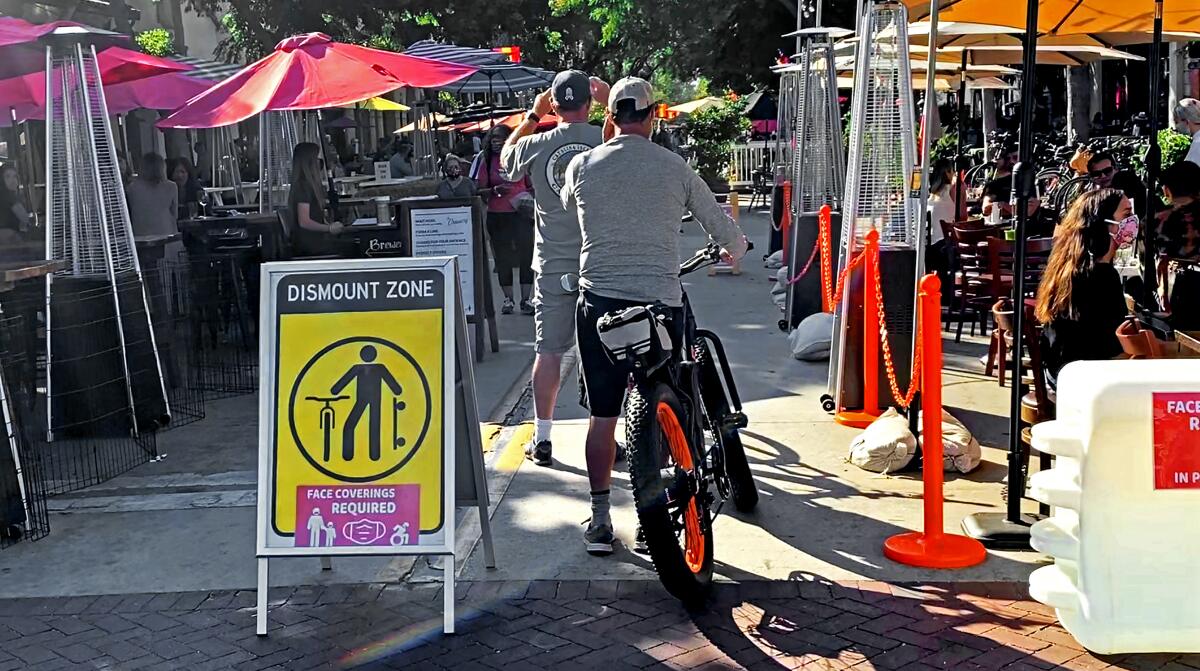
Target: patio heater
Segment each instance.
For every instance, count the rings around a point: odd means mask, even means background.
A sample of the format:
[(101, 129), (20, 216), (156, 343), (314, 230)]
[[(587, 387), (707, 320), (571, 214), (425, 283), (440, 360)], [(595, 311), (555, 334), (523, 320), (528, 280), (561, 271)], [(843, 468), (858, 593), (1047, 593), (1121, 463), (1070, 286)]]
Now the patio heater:
[(209, 144), (210, 158), (210, 163), (212, 167), (211, 184), (215, 187), (233, 187), (233, 202), (228, 204), (245, 205), (245, 195), (241, 178), (240, 165), (234, 133), (235, 126), (225, 126), (210, 130)]
[[(876, 1), (863, 13), (856, 57), (855, 83), (851, 116), (849, 158), (843, 207), (838, 268), (844, 268), (862, 248), (868, 231), (877, 229), (880, 239), (879, 267), (888, 340), (893, 355), (898, 385), (903, 389), (909, 385), (915, 333), (916, 281), (920, 273), (919, 200), (909, 192), (909, 173), (917, 164), (913, 126), (915, 117), (908, 52), (907, 13), (903, 5), (890, 0)], [(873, 282), (863, 282), (863, 272), (854, 272), (847, 281), (837, 310), (830, 364), (830, 395), (822, 399), (827, 410), (839, 410), (839, 418), (863, 407), (864, 287), (874, 287)], [(895, 404), (887, 380), (883, 357), (878, 357), (879, 409)]]
[(818, 211), (827, 204), (833, 209), (831, 239), (839, 239), (840, 217), (846, 170), (834, 58), (833, 38), (829, 28), (814, 28), (800, 31), (801, 47), (793, 114), (794, 126), (790, 169), (792, 188), (790, 240), (784, 242), (789, 247), (789, 276), (794, 282), (789, 285), (785, 310), (787, 331), (794, 329), (804, 318), (822, 311), (822, 281), (816, 265), (806, 267), (808, 271), (801, 277), (810, 258), (818, 243)]
[(47, 198), (46, 257), (65, 263), (64, 268), (46, 277), (47, 388), (48, 439), (80, 437), (137, 437), (139, 433), (168, 423), (170, 410), (115, 151), (115, 146), (94, 46), (81, 36), (57, 36), (46, 44), (46, 170)]
[(303, 125), (298, 112), (284, 111), (264, 111), (259, 116), (259, 213), (270, 213), (287, 206), (287, 195), (291, 179), (291, 163), (293, 150), (298, 143), (305, 140)]
[(792, 170), (792, 148), (796, 130), (796, 111), (800, 85), (800, 70), (798, 65), (790, 64), (777, 69), (780, 76), (779, 87), (779, 97), (777, 111), (777, 128), (773, 154), (775, 159), (774, 170), (774, 182), (776, 186), (793, 179)]

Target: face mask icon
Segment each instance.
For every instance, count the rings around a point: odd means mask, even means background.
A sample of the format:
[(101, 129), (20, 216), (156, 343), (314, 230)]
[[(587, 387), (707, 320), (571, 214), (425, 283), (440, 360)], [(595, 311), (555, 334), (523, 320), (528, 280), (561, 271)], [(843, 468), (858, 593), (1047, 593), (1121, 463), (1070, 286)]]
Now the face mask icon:
[(381, 522), (374, 520), (363, 519), (352, 522), (346, 523), (343, 528), (343, 535), (354, 543), (360, 545), (371, 545), (383, 537), (386, 533), (386, 526)]

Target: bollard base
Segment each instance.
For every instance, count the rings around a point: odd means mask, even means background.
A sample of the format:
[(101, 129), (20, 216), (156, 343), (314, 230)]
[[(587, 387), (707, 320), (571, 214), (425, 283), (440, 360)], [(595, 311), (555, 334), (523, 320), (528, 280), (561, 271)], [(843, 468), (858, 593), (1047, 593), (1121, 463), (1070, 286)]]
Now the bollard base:
[(999, 549), (1031, 550), (1030, 539), (1030, 527), (1045, 517), (1028, 513), (1022, 514), (1018, 522), (1009, 521), (1005, 513), (976, 513), (964, 517), (962, 524), (963, 531), (969, 536), (980, 541), (987, 547)]
[(840, 425), (856, 428), (865, 428), (874, 422), (882, 414), (878, 412), (873, 414), (863, 411), (850, 411), (844, 410), (836, 413), (833, 420)]
[(921, 532), (911, 532), (892, 536), (884, 542), (884, 555), (892, 560), (907, 565), (928, 568), (950, 569), (965, 568), (982, 563), (987, 557), (986, 549), (979, 541), (965, 536), (950, 534), (944, 534), (935, 538)]

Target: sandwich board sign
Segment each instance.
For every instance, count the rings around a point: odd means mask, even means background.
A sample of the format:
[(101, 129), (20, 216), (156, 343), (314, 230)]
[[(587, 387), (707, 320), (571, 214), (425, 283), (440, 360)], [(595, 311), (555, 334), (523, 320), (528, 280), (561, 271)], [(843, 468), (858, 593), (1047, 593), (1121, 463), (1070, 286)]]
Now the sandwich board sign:
[[(456, 501), (466, 498), (479, 507), (489, 556), (491, 543), (473, 374), (458, 289), (458, 271), (454, 257), (285, 262), (264, 264), (261, 296), (259, 466), (256, 554), (258, 558), (258, 634), (265, 635), (268, 562), (273, 557), (315, 556), (329, 569), (329, 557), (416, 554), (445, 556), (445, 630), (453, 632), (454, 527)], [(471, 486), (465, 497), (456, 491), (456, 465), (475, 471), (458, 475)]]

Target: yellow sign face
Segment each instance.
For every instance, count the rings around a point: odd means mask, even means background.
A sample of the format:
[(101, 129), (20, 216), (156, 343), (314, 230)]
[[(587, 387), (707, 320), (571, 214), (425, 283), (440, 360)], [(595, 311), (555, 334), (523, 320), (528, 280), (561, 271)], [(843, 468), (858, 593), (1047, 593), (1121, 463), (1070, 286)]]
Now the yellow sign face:
[[(295, 274), (284, 277), (278, 286), (276, 304), (274, 443), (270, 480), (270, 529), (273, 535), (294, 537), (298, 547), (318, 544), (387, 543), (375, 530), (398, 528), (409, 517), (423, 535), (440, 531), (445, 523), (446, 450), (443, 400), (446, 380), (443, 294), (445, 283), (437, 271), (397, 270), (391, 272)], [(407, 531), (391, 543), (411, 542)]]

